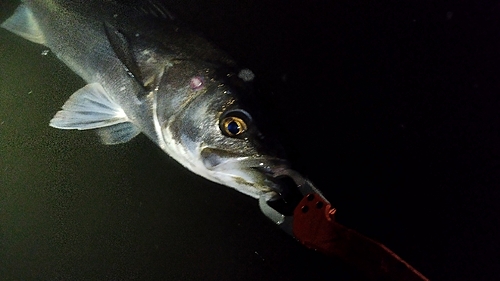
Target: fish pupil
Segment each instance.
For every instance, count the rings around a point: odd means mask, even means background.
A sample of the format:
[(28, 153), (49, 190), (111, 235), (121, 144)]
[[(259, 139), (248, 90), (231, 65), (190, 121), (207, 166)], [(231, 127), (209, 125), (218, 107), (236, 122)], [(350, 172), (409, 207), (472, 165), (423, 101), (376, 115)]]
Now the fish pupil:
[(240, 127), (237, 122), (233, 121), (232, 121), (227, 124), (227, 129), (230, 133), (235, 135), (239, 133), (240, 131)]
[(222, 131), (226, 136), (233, 137), (237, 136), (241, 134), (247, 130), (247, 124), (241, 118), (234, 116), (230, 117), (227, 117), (223, 119), (222, 119), (221, 123), (221, 127), (220, 127)]

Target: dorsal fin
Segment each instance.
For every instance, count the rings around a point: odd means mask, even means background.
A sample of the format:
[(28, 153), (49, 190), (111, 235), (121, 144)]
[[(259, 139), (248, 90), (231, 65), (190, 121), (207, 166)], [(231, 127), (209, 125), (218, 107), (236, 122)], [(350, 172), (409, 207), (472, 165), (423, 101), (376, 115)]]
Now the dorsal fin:
[[(142, 38), (140, 34), (129, 35), (117, 29), (108, 23), (104, 23), (106, 34), (111, 45), (116, 55), (126, 67), (128, 72), (145, 90), (141, 92), (146, 94), (157, 87), (166, 68), (170, 65), (170, 61), (173, 59), (174, 55), (167, 55), (166, 51), (158, 48), (146, 38)], [(176, 54), (173, 51), (169, 53)]]
[(140, 6), (135, 7), (136, 10), (142, 13), (147, 15), (151, 15), (155, 17), (160, 18), (166, 19), (175, 20), (175, 16), (159, 2), (151, 0), (149, 0), (145, 3), (144, 3)]
[(130, 75), (134, 77), (138, 82), (142, 84), (143, 79), (142, 74), (140, 70), (130, 46), (129, 39), (125, 37), (125, 35), (106, 22), (104, 22), (105, 32), (112, 47), (114, 51), (117, 56), (125, 66)]

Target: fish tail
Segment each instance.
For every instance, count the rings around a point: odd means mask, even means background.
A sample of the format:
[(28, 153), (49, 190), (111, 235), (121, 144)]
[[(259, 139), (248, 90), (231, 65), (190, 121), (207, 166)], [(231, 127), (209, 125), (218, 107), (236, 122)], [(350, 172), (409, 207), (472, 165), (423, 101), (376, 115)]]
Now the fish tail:
[(15, 11), (13, 15), (3, 22), (0, 27), (4, 28), (15, 34), (35, 43), (45, 45), (46, 41), (45, 37), (38, 24), (30, 8), (25, 4), (21, 4)]

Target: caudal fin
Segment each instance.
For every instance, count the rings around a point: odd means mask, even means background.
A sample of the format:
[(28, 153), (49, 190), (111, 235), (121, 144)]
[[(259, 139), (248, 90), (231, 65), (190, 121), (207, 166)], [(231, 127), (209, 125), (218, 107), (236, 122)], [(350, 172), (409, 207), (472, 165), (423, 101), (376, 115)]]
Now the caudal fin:
[(6, 29), (15, 34), (35, 43), (41, 44), (45, 45), (46, 41), (44, 36), (31, 10), (25, 4), (21, 4), (15, 11), (13, 15), (0, 25), (1, 27)]

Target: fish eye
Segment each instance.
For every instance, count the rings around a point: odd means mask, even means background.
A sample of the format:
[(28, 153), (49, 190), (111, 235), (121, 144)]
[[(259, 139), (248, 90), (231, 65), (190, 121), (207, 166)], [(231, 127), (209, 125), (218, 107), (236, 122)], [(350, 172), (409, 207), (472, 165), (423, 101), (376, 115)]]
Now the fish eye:
[(222, 130), (226, 135), (231, 137), (240, 135), (241, 134), (247, 130), (247, 125), (245, 121), (238, 117), (232, 116), (230, 117), (226, 117), (222, 120), (221, 124)]
[(223, 134), (230, 137), (238, 137), (242, 134), (249, 130), (252, 122), (252, 118), (250, 114), (246, 111), (240, 108), (229, 110), (222, 115), (220, 120), (219, 127)]

